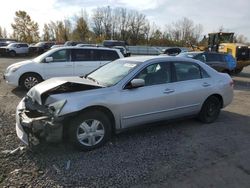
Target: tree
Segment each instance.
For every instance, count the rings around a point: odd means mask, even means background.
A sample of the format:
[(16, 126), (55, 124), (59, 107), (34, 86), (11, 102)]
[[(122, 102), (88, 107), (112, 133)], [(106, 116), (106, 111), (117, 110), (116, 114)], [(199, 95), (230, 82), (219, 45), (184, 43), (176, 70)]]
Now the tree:
[(39, 30), (38, 23), (35, 22), (31, 20), (30, 16), (24, 11), (18, 10), (20, 11), (15, 12), (14, 24), (13, 22), (11, 25), (12, 26), (14, 33), (13, 31), (13, 36), (15, 36), (17, 40), (29, 43), (31, 43), (35, 42), (39, 40)]
[(7, 38), (7, 32), (6, 28), (4, 28), (2, 33), (2, 37), (5, 38)]
[(96, 8), (98, 9), (95, 9), (92, 17), (93, 23), (93, 30), (97, 37), (99, 37), (104, 34), (103, 24), (103, 20), (104, 18), (102, 12), (100, 8)]
[(130, 20), (129, 24), (130, 28), (130, 35), (131, 43), (135, 45), (140, 41), (140, 39), (144, 38), (143, 30), (146, 24), (146, 19), (145, 15), (140, 13), (136, 11), (131, 11), (129, 14)]
[(58, 21), (54, 22), (52, 20), (48, 25), (48, 26), (50, 33), (51, 39), (53, 35), (53, 40), (55, 40), (62, 43), (71, 39), (71, 22), (69, 20), (65, 19), (64, 21)]
[(3, 31), (1, 25), (0, 28), (0, 38), (3, 38)]
[(2, 28), (0, 25), (0, 38), (7, 38), (7, 32), (5, 28)]
[(236, 38), (236, 42), (240, 43), (244, 43), (242, 44), (247, 43), (247, 37), (241, 34), (239, 35), (237, 35)]
[(73, 32), (73, 37), (72, 35), (73, 40), (80, 41), (87, 41), (89, 33), (89, 30), (87, 22), (84, 18), (83, 15), (82, 16), (75, 18), (77, 19), (76, 22), (76, 27)]
[(44, 41), (48, 41), (52, 38), (54, 37), (50, 35), (50, 30), (48, 25), (46, 24), (44, 24), (43, 33), (43, 39)]
[(185, 17), (176, 22), (172, 23), (172, 25), (167, 26), (167, 34), (170, 38), (171, 40), (176, 41), (177, 44), (179, 45), (184, 46), (188, 43), (197, 44), (200, 38), (203, 28), (201, 24), (195, 25), (193, 21)]

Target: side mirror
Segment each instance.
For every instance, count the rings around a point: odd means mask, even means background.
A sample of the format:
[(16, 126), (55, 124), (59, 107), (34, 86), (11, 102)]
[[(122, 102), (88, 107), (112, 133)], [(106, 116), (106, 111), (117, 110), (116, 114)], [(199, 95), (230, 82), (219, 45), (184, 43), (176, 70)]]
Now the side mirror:
[(128, 88), (136, 88), (145, 86), (145, 80), (141, 79), (133, 79), (130, 83), (130, 87)]
[(46, 63), (52, 62), (53, 61), (53, 57), (46, 57), (45, 60)]

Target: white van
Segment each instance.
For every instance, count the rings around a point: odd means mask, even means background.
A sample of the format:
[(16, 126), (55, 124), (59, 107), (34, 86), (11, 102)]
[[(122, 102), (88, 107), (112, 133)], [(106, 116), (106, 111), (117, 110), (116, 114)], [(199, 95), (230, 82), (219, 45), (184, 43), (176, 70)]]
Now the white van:
[(8, 84), (16, 86), (20, 86), (29, 89), (40, 82), (49, 78), (54, 77), (77, 76), (84, 76), (89, 73), (101, 66), (111, 61), (124, 57), (119, 50), (115, 49), (104, 48), (94, 47), (59, 47), (51, 50), (39, 56), (34, 59), (24, 61), (10, 65), (6, 70), (4, 74), (4, 78)]

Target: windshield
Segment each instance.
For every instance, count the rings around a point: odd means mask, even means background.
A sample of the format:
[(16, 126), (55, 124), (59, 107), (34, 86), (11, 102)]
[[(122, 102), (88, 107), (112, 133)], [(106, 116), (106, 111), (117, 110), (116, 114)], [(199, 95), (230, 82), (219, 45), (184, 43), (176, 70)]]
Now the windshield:
[(138, 62), (129, 61), (125, 60), (117, 60), (103, 66), (87, 76), (87, 80), (88, 79), (95, 81), (101, 85), (105, 86), (106, 87), (112, 86), (114, 85), (124, 78), (129, 73), (138, 66)]
[(34, 45), (37, 47), (41, 47), (45, 44), (43, 42), (39, 42)]
[(232, 43), (233, 41), (233, 35), (235, 34), (232, 33), (228, 34), (224, 33), (220, 35), (219, 36), (219, 42), (222, 43)]
[(15, 47), (16, 43), (12, 43), (7, 46), (8, 47)]

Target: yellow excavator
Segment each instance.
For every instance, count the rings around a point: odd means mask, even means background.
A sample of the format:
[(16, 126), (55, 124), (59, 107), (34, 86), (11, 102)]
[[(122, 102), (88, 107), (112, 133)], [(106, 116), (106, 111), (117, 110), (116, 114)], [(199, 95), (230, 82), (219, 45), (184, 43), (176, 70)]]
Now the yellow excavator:
[(250, 65), (250, 47), (244, 44), (236, 43), (234, 41), (234, 33), (226, 32), (219, 32), (215, 33), (209, 33), (208, 36), (208, 50), (210, 51), (214, 51), (224, 53), (230, 53), (237, 61), (237, 66), (235, 70), (235, 73), (240, 73), (243, 69), (246, 66)]

